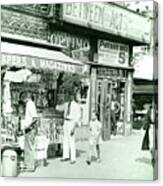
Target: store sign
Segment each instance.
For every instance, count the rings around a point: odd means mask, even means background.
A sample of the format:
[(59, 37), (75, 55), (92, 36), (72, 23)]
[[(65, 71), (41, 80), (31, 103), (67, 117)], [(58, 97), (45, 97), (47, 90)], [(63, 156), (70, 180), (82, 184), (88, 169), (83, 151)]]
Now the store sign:
[(151, 22), (147, 18), (130, 11), (118, 6), (111, 4), (90, 2), (88, 3), (64, 3), (63, 6), (63, 11), (62, 18), (64, 21), (83, 26), (87, 27), (101, 31), (117, 35), (138, 41), (143, 42), (150, 42), (150, 28)]
[(77, 59), (81, 61), (89, 61), (89, 57), (90, 51), (87, 49), (80, 49), (78, 50), (73, 50), (72, 53), (72, 57), (73, 59)]
[[(17, 37), (18, 36), (25, 37), (25, 38), (33, 41), (33, 39), (38, 40), (42, 42), (47, 42), (48, 38), (48, 25), (47, 21), (39, 17), (21, 13), (18, 11), (11, 11), (7, 9), (2, 9), (1, 12), (1, 25), (2, 33), (7, 33), (12, 34)], [(20, 6), (19, 4), (18, 8)], [(11, 5), (10, 7), (12, 7)]]
[[(147, 54), (149, 55), (142, 55), (138, 58), (135, 57), (134, 70), (135, 68), (134, 74), (134, 78), (137, 79), (141, 79), (150, 80), (157, 79), (157, 71), (155, 74), (155, 69), (153, 65), (154, 64), (153, 61), (153, 55)], [(156, 66), (158, 65), (156, 64), (155, 64)]]
[(76, 65), (68, 63), (61, 62), (53, 60), (42, 58), (35, 57), (29, 56), (16, 55), (12, 54), (2, 53), (2, 57), (1, 66), (5, 66), (4, 65), (11, 67), (14, 66), (20, 68), (27, 67), (25, 68), (32, 69), (36, 69), (49, 70), (53, 71), (54, 70), (67, 72), (74, 73), (82, 73), (83, 69), (83, 66), (81, 65)]
[(118, 78), (126, 78), (127, 76), (127, 70), (121, 69), (117, 69), (102, 67), (98, 67), (97, 70), (97, 76), (98, 76), (104, 77), (103, 76), (107, 77), (105, 76), (117, 79)]
[(85, 61), (83, 60), (89, 61), (90, 43), (90, 41), (88, 39), (78, 36), (70, 34), (65, 32), (59, 31), (55, 31), (51, 34), (50, 39), (50, 43), (56, 45), (56, 46), (60, 46), (64, 47), (70, 52), (70, 56), (74, 59), (79, 59), (77, 60)]
[(111, 66), (120, 67), (128, 67), (129, 61), (129, 49), (128, 45), (121, 44), (117, 43), (114, 43), (109, 41), (103, 40), (99, 40), (98, 43), (98, 63), (99, 63)]
[[(37, 14), (37, 16), (48, 17), (50, 15), (52, 7), (52, 5), (48, 4), (24, 4), (20, 5), (2, 5), (3, 10), (4, 8), (12, 10), (20, 11), (26, 13), (36, 16)], [(54, 4), (53, 6), (55, 6)]]

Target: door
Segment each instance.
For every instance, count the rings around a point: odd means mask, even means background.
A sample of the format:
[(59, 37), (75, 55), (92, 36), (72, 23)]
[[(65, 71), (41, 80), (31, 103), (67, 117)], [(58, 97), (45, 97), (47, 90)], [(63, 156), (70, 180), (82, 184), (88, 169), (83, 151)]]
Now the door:
[(97, 81), (98, 84), (97, 89), (98, 87), (97, 94), (97, 110), (99, 114), (99, 118), (98, 118), (102, 123), (102, 134), (103, 140), (108, 140), (110, 139), (111, 131), (111, 104), (112, 86), (111, 81), (108, 80), (108, 79), (105, 79)]

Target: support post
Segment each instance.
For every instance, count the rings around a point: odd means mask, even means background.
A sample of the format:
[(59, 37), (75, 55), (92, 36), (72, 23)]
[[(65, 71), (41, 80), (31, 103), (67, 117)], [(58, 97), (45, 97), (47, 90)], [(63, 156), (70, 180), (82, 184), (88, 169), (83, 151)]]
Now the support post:
[[(124, 129), (124, 135), (126, 136), (131, 135), (132, 131), (132, 126), (133, 122), (132, 115), (133, 114), (132, 107), (132, 103), (133, 87), (133, 71), (131, 70), (132, 71), (128, 71), (127, 76), (126, 87), (125, 91), (126, 96), (125, 96), (126, 98), (125, 103), (126, 103), (125, 108), (125, 112)], [(133, 48), (131, 45), (129, 48), (129, 64), (130, 64), (132, 59), (133, 53)]]
[(91, 69), (91, 76), (90, 89), (91, 87), (90, 92), (90, 118), (91, 116), (92, 111), (96, 109), (96, 75), (97, 77), (96, 73), (96, 69), (97, 68), (93, 67)]

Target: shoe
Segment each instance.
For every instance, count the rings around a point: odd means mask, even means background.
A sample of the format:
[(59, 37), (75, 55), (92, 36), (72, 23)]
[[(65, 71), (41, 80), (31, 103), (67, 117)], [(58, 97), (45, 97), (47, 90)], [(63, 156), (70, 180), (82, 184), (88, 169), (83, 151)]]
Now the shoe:
[(86, 163), (89, 165), (91, 165), (91, 161), (87, 160)]
[(59, 161), (64, 162), (69, 161), (69, 158), (65, 158), (67, 159), (62, 159)]
[(22, 171), (25, 172), (35, 172), (35, 169), (32, 169), (26, 168)]
[(48, 162), (46, 161), (45, 160), (43, 166), (46, 167), (48, 166)]
[(71, 161), (70, 164), (75, 164), (77, 162), (75, 161)]
[(96, 161), (99, 163), (101, 163), (101, 159), (99, 157)]
[(151, 161), (152, 166), (154, 167), (155, 166), (155, 162), (154, 157)]

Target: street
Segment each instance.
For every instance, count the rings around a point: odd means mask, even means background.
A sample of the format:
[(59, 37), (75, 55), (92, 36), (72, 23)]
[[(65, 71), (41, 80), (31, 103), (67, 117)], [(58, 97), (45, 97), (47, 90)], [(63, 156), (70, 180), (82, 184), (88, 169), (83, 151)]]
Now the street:
[(149, 151), (141, 151), (141, 147), (142, 135), (140, 130), (134, 130), (131, 136), (126, 137), (120, 136), (122, 135), (112, 136), (112, 140), (104, 142), (101, 148), (102, 162), (98, 163), (94, 161), (91, 165), (86, 165), (86, 161), (88, 146), (88, 142), (81, 131), (81, 136), (83, 136), (80, 140), (78, 139), (76, 143), (77, 151), (77, 160), (76, 164), (72, 165), (68, 162), (61, 162), (60, 160), (61, 158), (52, 159), (48, 160), (48, 167), (38, 167), (34, 173), (26, 173), (24, 172), (20, 174), (19, 173), (19, 177), (42, 177), (65, 178), (87, 178), (94, 179), (92, 178), (99, 179), (120, 179), (143, 180), (153, 180), (153, 169), (150, 162), (150, 155)]

